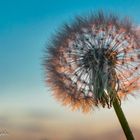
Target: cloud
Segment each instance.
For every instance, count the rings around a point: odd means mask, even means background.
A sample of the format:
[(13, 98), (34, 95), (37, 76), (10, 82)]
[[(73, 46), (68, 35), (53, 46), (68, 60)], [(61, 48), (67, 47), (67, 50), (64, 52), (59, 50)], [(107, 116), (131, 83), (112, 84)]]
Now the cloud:
[[(94, 135), (90, 135), (79, 133), (73, 134), (69, 140), (126, 140), (125, 136), (122, 129), (114, 129), (114, 130), (104, 133), (102, 133)], [(140, 129), (133, 128), (133, 130), (132, 128), (135, 139), (140, 139)]]
[(51, 118), (51, 120), (54, 119), (58, 119), (60, 117), (58, 113), (56, 116), (56, 113), (51, 111), (41, 110), (37, 110), (33, 109), (26, 112), (27, 117), (34, 119), (46, 119), (50, 120)]

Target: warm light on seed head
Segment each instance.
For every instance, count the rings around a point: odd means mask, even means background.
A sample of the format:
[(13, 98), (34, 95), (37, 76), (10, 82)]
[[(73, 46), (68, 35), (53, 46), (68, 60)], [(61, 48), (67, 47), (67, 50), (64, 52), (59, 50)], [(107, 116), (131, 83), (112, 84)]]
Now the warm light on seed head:
[(130, 94), (139, 89), (140, 79), (139, 71), (140, 67), (140, 43), (139, 36), (136, 32), (136, 28), (126, 19), (119, 20), (118, 17), (110, 15), (106, 16), (101, 12), (84, 18), (78, 17), (72, 25), (65, 25), (62, 31), (55, 37), (53, 41), (47, 49), (48, 50), (46, 56), (44, 63), (46, 70), (47, 77), (47, 81), (53, 89), (53, 95), (65, 105), (70, 105), (74, 109), (81, 109), (85, 112), (89, 111), (96, 106), (100, 106), (111, 108), (114, 98), (116, 98), (119, 100), (129, 94)]

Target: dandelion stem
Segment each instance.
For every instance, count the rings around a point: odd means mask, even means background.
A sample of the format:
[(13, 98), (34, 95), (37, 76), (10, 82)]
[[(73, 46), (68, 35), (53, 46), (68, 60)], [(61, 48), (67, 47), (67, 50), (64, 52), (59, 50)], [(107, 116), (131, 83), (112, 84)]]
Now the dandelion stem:
[(114, 99), (113, 106), (115, 111), (120, 123), (123, 130), (127, 139), (128, 140), (134, 140), (134, 137), (130, 128), (124, 114), (120, 105), (117, 99)]

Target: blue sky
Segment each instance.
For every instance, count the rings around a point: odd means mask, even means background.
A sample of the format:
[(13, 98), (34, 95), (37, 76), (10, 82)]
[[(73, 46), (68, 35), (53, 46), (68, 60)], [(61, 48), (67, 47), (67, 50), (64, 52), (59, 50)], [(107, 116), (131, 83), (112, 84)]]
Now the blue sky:
[[(0, 109), (4, 111), (4, 110), (8, 109), (9, 112), (12, 109), (16, 109), (20, 112), (21, 108), (27, 109), (34, 108), (43, 108), (47, 110), (52, 109), (55, 111), (62, 107), (50, 96), (50, 92), (44, 82), (44, 73), (43, 68), (41, 64), (42, 62), (43, 52), (45, 45), (49, 40), (52, 36), (59, 28), (64, 22), (71, 22), (74, 16), (88, 13), (90, 11), (103, 10), (107, 13), (111, 11), (121, 16), (130, 16), (135, 24), (140, 25), (140, 2), (137, 0), (124, 0), (126, 1), (118, 0), (67, 0), (0, 0), (0, 105)], [(128, 103), (131, 109), (133, 107)]]

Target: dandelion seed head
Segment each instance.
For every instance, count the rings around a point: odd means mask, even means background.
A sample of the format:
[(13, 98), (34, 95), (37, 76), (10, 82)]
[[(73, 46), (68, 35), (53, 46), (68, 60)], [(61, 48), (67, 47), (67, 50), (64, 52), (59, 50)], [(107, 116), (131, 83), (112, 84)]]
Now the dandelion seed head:
[(116, 98), (119, 100), (135, 91), (139, 89), (139, 81), (140, 77), (139, 73), (140, 65), (140, 43), (139, 36), (136, 32), (135, 27), (126, 19), (119, 20), (117, 16), (111, 15), (105, 15), (101, 12), (97, 13), (88, 17), (78, 17), (72, 25), (64, 25), (63, 29), (56, 36), (47, 49), (47, 54), (45, 58), (44, 64), (46, 69), (47, 75), (47, 81), (53, 89), (53, 94), (57, 99), (61, 101), (63, 105), (70, 105), (73, 110), (82, 109), (84, 113), (89, 111), (93, 108), (99, 106), (111, 108), (114, 98)]

